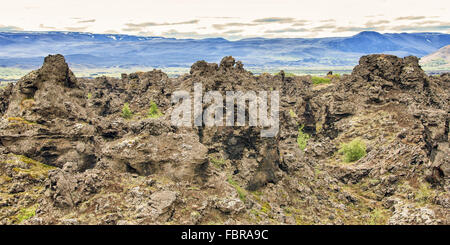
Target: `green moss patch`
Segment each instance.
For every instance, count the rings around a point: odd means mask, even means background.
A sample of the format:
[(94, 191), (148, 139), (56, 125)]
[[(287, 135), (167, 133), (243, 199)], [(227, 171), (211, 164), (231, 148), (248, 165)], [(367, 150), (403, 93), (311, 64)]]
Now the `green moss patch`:
[(360, 139), (355, 139), (348, 143), (341, 144), (340, 149), (338, 153), (342, 154), (343, 156), (343, 161), (346, 162), (352, 162), (356, 161), (360, 159), (366, 155), (366, 146), (364, 142)]
[(21, 223), (24, 221), (29, 219), (35, 216), (36, 215), (36, 211), (37, 205), (33, 205), (33, 206), (26, 208), (20, 209), (14, 218), (16, 222), (20, 224)]
[(314, 76), (311, 79), (311, 80), (313, 84), (313, 85), (326, 84), (330, 83), (331, 79), (329, 78), (327, 78)]
[(246, 200), (247, 192), (241, 187), (239, 185), (236, 181), (233, 180), (231, 176), (229, 176), (228, 179), (228, 183), (232, 185), (236, 190), (241, 201), (245, 202)]
[(298, 130), (297, 143), (299, 147), (302, 151), (305, 150), (308, 141), (310, 137), (309, 135), (303, 132), (304, 125), (301, 125)]
[[(56, 168), (55, 167), (47, 165), (29, 158), (21, 155), (17, 155), (11, 154), (9, 155), (9, 159), (3, 162), (5, 164), (9, 164), (13, 166), (12, 170), (18, 173), (25, 173), (35, 179), (44, 178), (48, 176), (48, 171), (49, 171)], [(24, 164), (21, 163), (26, 163), (24, 167)]]

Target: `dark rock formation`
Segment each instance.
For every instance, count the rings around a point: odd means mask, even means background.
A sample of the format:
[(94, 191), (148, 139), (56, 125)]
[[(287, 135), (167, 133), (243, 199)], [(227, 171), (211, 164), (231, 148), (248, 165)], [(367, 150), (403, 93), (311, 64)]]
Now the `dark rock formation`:
[[(331, 84), (313, 87), (310, 76), (292, 76), (263, 74), (256, 76), (245, 70), (242, 63), (229, 56), (222, 59), (220, 65), (199, 61), (192, 65), (190, 73), (174, 79), (157, 70), (122, 75), (120, 79), (104, 77), (93, 79), (76, 78), (61, 55), (46, 57), (42, 67), (0, 91), (0, 192), (0, 223), (55, 224), (254, 224), (449, 224), (449, 156), (449, 87), (450, 75), (428, 76), (421, 70), (416, 57), (399, 58), (391, 55), (364, 55), (351, 74), (333, 78)], [(254, 126), (177, 127), (170, 124), (170, 115), (174, 107), (170, 99), (175, 90), (193, 91), (194, 83), (201, 83), (203, 91), (219, 91), (222, 95), (227, 91), (280, 91), (280, 131), (274, 138), (260, 138), (262, 128)], [(341, 145), (359, 137), (366, 144), (367, 154), (356, 162), (344, 163), (338, 151)], [(299, 128), (308, 135), (306, 146), (302, 151), (298, 145)], [(131, 119), (121, 118), (122, 106), (127, 102), (133, 114)], [(156, 104), (161, 113), (154, 117), (148, 116), (151, 102)], [(35, 217), (20, 218), (24, 208), (35, 210)]]

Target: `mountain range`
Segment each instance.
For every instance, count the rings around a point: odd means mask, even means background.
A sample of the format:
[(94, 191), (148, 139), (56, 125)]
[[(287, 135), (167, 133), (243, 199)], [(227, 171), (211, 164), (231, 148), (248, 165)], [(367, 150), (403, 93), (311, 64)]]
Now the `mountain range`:
[(305, 38), (251, 38), (233, 41), (222, 38), (192, 39), (181, 39), (158, 37), (149, 37), (113, 34), (98, 34), (75, 32), (0, 32), (0, 67), (36, 68), (41, 65), (44, 56), (57, 53), (64, 54), (71, 67), (99, 68), (116, 67), (120, 68), (145, 67), (165, 68), (170, 67), (188, 67), (194, 62), (201, 59), (211, 62), (217, 62), (222, 57), (231, 55), (244, 62), (247, 67), (265, 68), (270, 67), (310, 67), (353, 66), (357, 63), (360, 56), (373, 53), (383, 53), (396, 55), (402, 57), (410, 55), (421, 57), (432, 53), (445, 46), (450, 44), (450, 34), (436, 33), (389, 33), (383, 34), (371, 31), (365, 31), (353, 36), (347, 37)]

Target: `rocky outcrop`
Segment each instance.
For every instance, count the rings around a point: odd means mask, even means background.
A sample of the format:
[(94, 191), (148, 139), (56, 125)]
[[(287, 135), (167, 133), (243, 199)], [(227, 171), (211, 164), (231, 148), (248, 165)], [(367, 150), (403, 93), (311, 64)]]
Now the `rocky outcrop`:
[[(429, 76), (422, 71), (415, 57), (400, 58), (390, 55), (364, 55), (350, 75), (337, 76), (330, 74), (331, 83), (319, 86), (312, 85), (311, 76), (289, 76), (282, 72), (277, 75), (263, 74), (256, 76), (245, 69), (242, 63), (229, 56), (217, 64), (200, 61), (193, 64), (189, 73), (174, 79), (158, 70), (125, 74), (120, 78), (101, 77), (94, 79), (75, 78), (61, 54), (46, 58), (42, 67), (0, 91), (0, 192), (0, 223), (51, 224), (366, 224), (448, 224), (449, 188), (449, 74)], [(171, 103), (172, 93), (181, 90), (192, 92), (196, 83), (201, 83), (203, 92), (214, 90), (224, 94), (228, 91), (280, 91), (279, 132), (275, 137), (261, 138), (263, 128), (255, 126), (207, 126), (179, 127), (171, 124), (170, 115), (175, 105)], [(366, 155), (353, 163), (344, 162), (339, 152), (341, 144), (359, 138), (366, 144)], [(126, 119), (121, 116), (124, 103), (128, 103), (133, 116)], [(156, 104), (159, 112), (149, 117), (150, 104)], [(301, 149), (298, 144), (298, 135), (305, 135), (305, 147)], [(207, 103), (200, 110), (206, 110)]]
[(97, 159), (95, 155), (95, 143), (92, 139), (95, 129), (92, 124), (93, 115), (85, 107), (84, 92), (79, 88), (77, 80), (71, 71), (61, 55), (47, 57), (41, 69), (32, 72), (19, 80), (11, 90), (10, 103), (1, 120), (0, 127), (0, 140), (1, 144), (7, 152), (27, 156), (53, 166), (61, 167), (68, 162), (76, 162), (81, 170), (92, 167)]
[(126, 135), (118, 140), (109, 142), (105, 144), (102, 151), (102, 155), (106, 161), (121, 171), (137, 173), (142, 175), (159, 174), (167, 175), (176, 180), (189, 180), (193, 181), (201, 175), (208, 162), (207, 153), (207, 148), (199, 142), (198, 135), (189, 132), (183, 133), (176, 133), (169, 131), (156, 135), (152, 135), (150, 131), (143, 130), (139, 135), (133, 134)]

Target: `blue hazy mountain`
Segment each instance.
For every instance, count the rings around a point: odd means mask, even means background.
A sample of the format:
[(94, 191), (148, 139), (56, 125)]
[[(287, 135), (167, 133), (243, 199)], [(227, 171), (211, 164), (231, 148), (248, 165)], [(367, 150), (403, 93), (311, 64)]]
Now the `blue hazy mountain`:
[(49, 54), (62, 53), (71, 65), (90, 68), (111, 67), (117, 67), (128, 68), (137, 66), (144, 67), (188, 67), (197, 60), (205, 60), (209, 62), (217, 62), (224, 56), (231, 55), (244, 62), (245, 66), (256, 67), (268, 67), (291, 66), (302, 67), (325, 66), (352, 66), (356, 64), (360, 56), (372, 53), (383, 53), (401, 56), (413, 55), (421, 57), (436, 51), (440, 48), (450, 44), (450, 34), (434, 33), (401, 33), (383, 34), (376, 32), (364, 32), (348, 37), (310, 38), (253, 38), (231, 41), (221, 38), (193, 39), (181, 39), (158, 37), (148, 37), (112, 34), (97, 34), (74, 32), (0, 32), (0, 66), (7, 67), (13, 67), (34, 68), (40, 66), (44, 57)]

